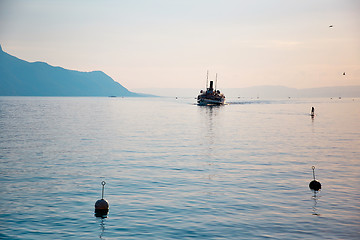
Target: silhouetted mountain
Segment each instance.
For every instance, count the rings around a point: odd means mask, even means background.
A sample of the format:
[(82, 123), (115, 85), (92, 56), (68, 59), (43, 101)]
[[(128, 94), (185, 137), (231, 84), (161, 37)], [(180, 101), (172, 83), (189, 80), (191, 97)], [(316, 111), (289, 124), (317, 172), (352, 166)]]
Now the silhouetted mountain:
[(43, 62), (28, 62), (14, 57), (3, 51), (0, 44), (0, 95), (5, 96), (126, 96), (137, 97), (146, 95), (131, 92), (103, 72), (99, 71), (87, 72), (82, 72), (69, 70), (59, 67), (55, 67)]

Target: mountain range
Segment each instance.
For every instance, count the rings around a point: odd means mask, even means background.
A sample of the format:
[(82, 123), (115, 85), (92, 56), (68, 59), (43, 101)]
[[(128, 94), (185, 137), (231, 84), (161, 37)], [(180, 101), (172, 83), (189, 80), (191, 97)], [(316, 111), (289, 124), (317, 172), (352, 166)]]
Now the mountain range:
[(65, 69), (61, 67), (55, 67), (43, 62), (27, 62), (11, 55), (3, 51), (0, 44), (0, 96), (116, 96), (137, 97), (146, 96), (148, 95), (135, 93), (130, 91), (101, 71), (83, 72)]
[(356, 98), (360, 97), (360, 86), (338, 86), (330, 87), (308, 88), (300, 89), (281, 86), (256, 86), (254, 87), (243, 88), (233, 89), (223, 89), (226, 94), (230, 96), (250, 97), (273, 98), (289, 98), (287, 97), (296, 98), (334, 98), (343, 97)]

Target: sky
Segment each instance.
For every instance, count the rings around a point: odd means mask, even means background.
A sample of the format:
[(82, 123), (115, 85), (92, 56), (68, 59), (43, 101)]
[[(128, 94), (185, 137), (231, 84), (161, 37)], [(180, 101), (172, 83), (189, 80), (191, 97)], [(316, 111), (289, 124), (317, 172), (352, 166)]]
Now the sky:
[(5, 52), (30, 62), (42, 61), (52, 65), (80, 71), (88, 71), (101, 70), (130, 90), (140, 88), (205, 88), (207, 69), (212, 80), (218, 72), (218, 88), (238, 88), (267, 85), (278, 85), (297, 88), (304, 88), (360, 85), (360, 1), (354, 0), (152, 0), (0, 0), (0, 44)]

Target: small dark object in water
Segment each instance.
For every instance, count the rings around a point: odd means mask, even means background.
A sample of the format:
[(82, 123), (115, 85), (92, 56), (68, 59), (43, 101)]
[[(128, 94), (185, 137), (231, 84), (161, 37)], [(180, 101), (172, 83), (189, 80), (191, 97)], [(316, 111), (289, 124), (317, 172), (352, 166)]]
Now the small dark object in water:
[(96, 201), (95, 206), (95, 216), (98, 217), (102, 217), (107, 215), (109, 210), (109, 205), (108, 201), (103, 198), (104, 196), (104, 187), (106, 183), (105, 181), (102, 181), (102, 197), (101, 199)]
[(312, 107), (311, 112), (311, 117), (314, 117), (315, 113), (314, 115), (314, 107)]
[(109, 205), (107, 201), (108, 200), (103, 199), (99, 199), (101, 200), (96, 201), (95, 206), (95, 215), (98, 217), (100, 217), (108, 214), (109, 209)]
[(317, 191), (321, 189), (321, 183), (316, 180), (314, 180), (310, 182), (309, 187), (311, 189), (315, 191)]
[(314, 169), (315, 171), (315, 166), (312, 166), (313, 174), (313, 176), (314, 180), (309, 183), (309, 188), (312, 190), (317, 191), (321, 189), (321, 183), (316, 180), (315, 178), (315, 174)]

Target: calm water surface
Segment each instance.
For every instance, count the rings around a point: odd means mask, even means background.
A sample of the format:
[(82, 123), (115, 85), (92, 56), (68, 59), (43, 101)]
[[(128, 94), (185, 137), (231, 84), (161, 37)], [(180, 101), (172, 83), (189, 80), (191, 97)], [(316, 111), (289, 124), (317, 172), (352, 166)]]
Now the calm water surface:
[[(0, 97), (0, 239), (237, 239), (359, 239), (360, 233), (360, 99), (345, 99), (229, 100), (230, 104), (222, 107), (201, 107), (194, 105), (195, 99), (101, 98)], [(106, 180), (105, 197), (110, 202), (110, 211), (107, 218), (101, 219), (94, 216), (94, 203), (101, 198), (101, 180)], [(312, 165), (316, 166), (316, 177), (322, 184), (322, 190), (316, 194), (307, 187), (312, 178)], [(313, 120), (309, 115), (311, 107), (315, 107), (316, 116)]]

